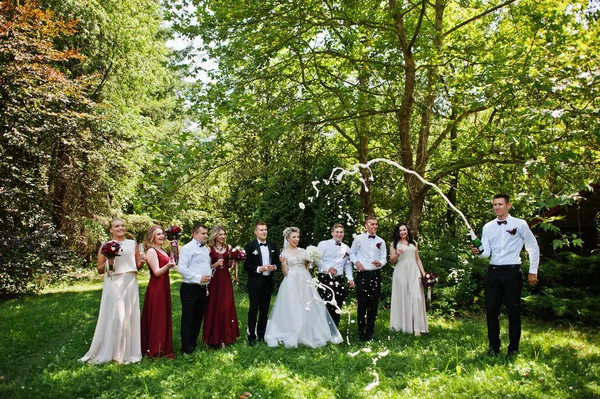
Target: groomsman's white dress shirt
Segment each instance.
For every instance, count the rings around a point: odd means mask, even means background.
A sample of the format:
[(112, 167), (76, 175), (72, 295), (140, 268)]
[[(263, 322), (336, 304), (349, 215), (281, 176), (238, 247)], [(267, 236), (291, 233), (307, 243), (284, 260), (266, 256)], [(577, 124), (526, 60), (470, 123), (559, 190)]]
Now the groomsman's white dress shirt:
[(208, 248), (204, 245), (194, 239), (193, 239), (181, 248), (177, 269), (182, 276), (182, 282), (192, 284), (196, 284), (205, 285), (209, 283), (201, 283), (202, 276), (212, 276), (212, 271), (210, 265), (210, 257)]
[[(386, 244), (383, 239), (376, 235), (374, 235), (371, 239), (369, 234), (363, 233), (356, 237), (353, 242), (350, 253), (350, 259), (356, 266), (356, 262), (360, 262), (364, 269), (368, 271), (378, 270), (386, 264), (387, 254)], [(372, 262), (375, 261), (379, 261), (382, 266), (376, 267)]]
[(489, 222), (483, 227), (482, 234), (482, 243), (483, 251), (480, 256), (486, 258), (491, 256), (490, 264), (496, 266), (521, 264), (521, 259), (520, 254), (524, 244), (529, 256), (530, 265), (529, 274), (537, 274), (539, 262), (539, 247), (535, 237), (526, 222), (522, 219), (516, 218), (509, 215), (503, 222), (496, 219)]
[(324, 240), (318, 243), (318, 248), (323, 254), (322, 258), (317, 263), (319, 273), (328, 275), (330, 267), (334, 267), (337, 270), (335, 276), (343, 276), (344, 271), (349, 281), (353, 281), (352, 265), (350, 259), (350, 247), (341, 241), (337, 246), (335, 239)]

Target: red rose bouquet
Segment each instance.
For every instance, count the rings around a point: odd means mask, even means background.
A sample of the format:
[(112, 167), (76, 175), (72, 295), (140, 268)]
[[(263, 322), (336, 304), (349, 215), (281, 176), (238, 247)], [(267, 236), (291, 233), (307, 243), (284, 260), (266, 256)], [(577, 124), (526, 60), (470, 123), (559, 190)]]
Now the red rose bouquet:
[(181, 227), (174, 225), (166, 229), (165, 232), (166, 237), (171, 241), (174, 240), (178, 240), (182, 237), (183, 231)]
[(107, 258), (107, 267), (106, 272), (109, 277), (110, 273), (114, 271), (114, 259), (116, 256), (120, 256), (121, 244), (115, 240), (111, 240), (102, 245), (101, 250), (101, 254)]
[(421, 281), (424, 287), (427, 288), (427, 298), (430, 305), (431, 305), (432, 288), (438, 281), (437, 274), (432, 272), (426, 272), (424, 276), (422, 278), (421, 276)]
[(170, 252), (170, 258), (177, 262), (179, 258), (178, 247), (178, 240), (182, 237), (183, 231), (181, 227), (174, 225), (165, 230), (165, 234), (168, 240), (170, 240), (171, 251)]
[(230, 254), (232, 259), (236, 260), (237, 261), (244, 261), (246, 257), (246, 253), (245, 252), (242, 248), (238, 247), (236, 247), (232, 249)]

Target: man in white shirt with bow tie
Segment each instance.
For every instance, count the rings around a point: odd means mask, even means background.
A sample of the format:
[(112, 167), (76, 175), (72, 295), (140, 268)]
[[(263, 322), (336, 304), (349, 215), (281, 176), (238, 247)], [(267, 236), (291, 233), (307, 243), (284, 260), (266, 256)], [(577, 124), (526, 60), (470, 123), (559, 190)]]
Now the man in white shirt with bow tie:
[(194, 226), (193, 231), (193, 239), (181, 248), (179, 262), (177, 269), (182, 276), (182, 282), (180, 290), (180, 296), (182, 304), (181, 329), (182, 352), (185, 354), (193, 352), (197, 346), (197, 340), (200, 332), (207, 300), (207, 286), (210, 281), (212, 275), (209, 251), (205, 244), (208, 236), (208, 230), (205, 225), (199, 224)]
[(373, 340), (374, 327), (377, 316), (381, 286), (381, 280), (380, 269), (386, 264), (387, 254), (386, 246), (384, 240), (376, 235), (378, 228), (378, 222), (375, 216), (368, 216), (365, 221), (365, 227), (368, 232), (358, 235), (354, 240), (351, 248), (350, 259), (354, 264), (357, 270), (356, 279), (356, 288), (358, 304), (357, 315), (358, 323), (358, 333), (360, 341), (368, 341)]
[[(317, 262), (318, 272), (318, 276), (320, 283), (331, 288), (331, 290), (325, 288), (319, 287), (318, 291), (321, 297), (326, 303), (327, 308), (336, 326), (339, 326), (341, 307), (346, 298), (346, 291), (344, 281), (344, 272), (348, 280), (349, 288), (354, 288), (354, 281), (352, 271), (352, 264), (350, 260), (350, 247), (342, 242), (345, 234), (344, 226), (340, 223), (333, 225), (331, 232), (332, 239), (319, 242), (318, 248), (323, 254), (322, 258)], [(334, 296), (337, 307), (327, 302)]]
[(478, 248), (473, 247), (473, 252), (485, 258), (491, 257), (490, 263), (485, 282), (485, 299), (489, 346), (488, 355), (495, 356), (499, 354), (500, 348), (500, 335), (499, 315), (502, 302), (506, 306), (509, 323), (509, 337), (508, 356), (512, 357), (518, 353), (521, 331), (521, 316), (520, 306), (523, 277), (520, 254), (523, 247), (528, 251), (530, 264), (529, 268), (528, 281), (531, 286), (538, 283), (539, 247), (536, 240), (527, 223), (522, 219), (514, 218), (508, 214), (511, 204), (507, 194), (499, 194), (493, 197), (493, 208), (497, 218), (487, 223), (482, 230), (482, 245)]

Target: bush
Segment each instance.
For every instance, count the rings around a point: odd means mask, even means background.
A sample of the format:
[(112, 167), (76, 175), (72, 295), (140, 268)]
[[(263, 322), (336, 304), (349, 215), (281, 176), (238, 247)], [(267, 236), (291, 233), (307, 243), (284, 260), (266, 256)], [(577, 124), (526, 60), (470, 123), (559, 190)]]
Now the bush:
[(39, 222), (31, 227), (24, 228), (20, 231), (10, 230), (5, 230), (0, 233), (0, 297), (9, 297), (39, 292), (47, 284), (57, 280), (67, 272), (79, 265), (80, 261), (73, 252), (60, 243), (65, 239), (56, 231), (50, 223)]
[(558, 259), (545, 262), (540, 266), (539, 287), (528, 287), (524, 289), (525, 295), (523, 299), (523, 313), (540, 319), (556, 321), (560, 323), (594, 325), (600, 320), (600, 255), (595, 255), (588, 257), (584, 257), (571, 253), (562, 253)]

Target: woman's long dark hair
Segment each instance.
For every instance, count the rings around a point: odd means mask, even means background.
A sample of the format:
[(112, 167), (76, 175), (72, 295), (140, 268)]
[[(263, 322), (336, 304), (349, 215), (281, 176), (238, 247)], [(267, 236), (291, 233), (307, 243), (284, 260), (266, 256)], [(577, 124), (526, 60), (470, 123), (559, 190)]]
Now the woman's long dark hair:
[(399, 231), (401, 226), (406, 226), (408, 232), (407, 236), (407, 240), (409, 245), (415, 245), (415, 243), (412, 237), (410, 229), (406, 223), (404, 222), (399, 222), (394, 229), (393, 236), (393, 247), (396, 248), (398, 243), (400, 239), (400, 235)]

